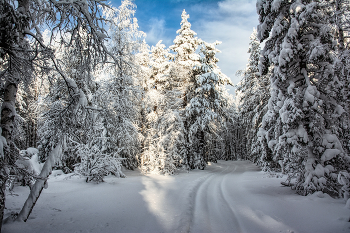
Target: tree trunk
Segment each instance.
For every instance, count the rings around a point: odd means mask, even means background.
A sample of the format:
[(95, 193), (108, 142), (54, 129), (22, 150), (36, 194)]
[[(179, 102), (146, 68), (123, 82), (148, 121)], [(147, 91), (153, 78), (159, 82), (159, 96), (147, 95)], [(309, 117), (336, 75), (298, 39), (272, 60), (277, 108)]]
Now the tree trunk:
[(342, 17), (341, 7), (343, 0), (337, 0), (336, 3), (336, 14), (339, 14), (336, 17), (336, 25), (338, 28), (339, 37), (338, 39), (339, 49), (341, 52), (343, 51), (345, 46), (344, 41), (344, 32), (342, 24), (340, 20), (341, 15)]
[[(8, 177), (5, 169), (3, 165), (3, 161), (0, 162), (2, 163), (1, 166), (2, 166), (0, 169), (0, 221), (0, 233), (1, 233), (2, 224), (3, 216), (4, 218), (5, 200), (6, 195), (5, 197), (6, 182)], [(2, 158), (1, 160), (3, 160)]]
[(7, 83), (6, 87), (5, 85), (4, 101), (2, 105), (1, 112), (1, 120), (2, 136), (4, 136), (8, 144), (12, 141), (12, 134), (14, 126), (14, 120), (16, 113), (15, 108), (15, 104), (17, 89), (17, 84), (13, 83)]
[(52, 173), (52, 168), (55, 164), (56, 159), (59, 158), (62, 152), (62, 147), (59, 143), (59, 145), (51, 151), (49, 156), (47, 159), (39, 176), (39, 180), (38, 178), (35, 183), (31, 189), (31, 191), (21, 211), (17, 217), (16, 221), (22, 221), (26, 222), (40, 195), (43, 189), (45, 188), (48, 176)]
[[(5, 87), (4, 100), (1, 109), (1, 123), (2, 135), (6, 140), (8, 145), (10, 145), (12, 138), (12, 134), (14, 126), (14, 120), (16, 113), (15, 108), (15, 104), (17, 89), (17, 85), (13, 83), (7, 83)], [(4, 214), (6, 196), (5, 195), (6, 183), (8, 175), (5, 169), (5, 163), (6, 157), (13, 156), (8, 152), (11, 150), (4, 150), (4, 158), (0, 158), (1, 167), (0, 168), (0, 231), (1, 233), (2, 222)]]

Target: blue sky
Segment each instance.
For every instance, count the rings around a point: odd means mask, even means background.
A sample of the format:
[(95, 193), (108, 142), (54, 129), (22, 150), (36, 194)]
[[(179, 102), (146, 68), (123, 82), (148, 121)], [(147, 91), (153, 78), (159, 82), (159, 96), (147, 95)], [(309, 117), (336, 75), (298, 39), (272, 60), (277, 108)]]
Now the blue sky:
[[(150, 46), (155, 45), (159, 40), (163, 40), (163, 42), (167, 47), (171, 45), (176, 36), (176, 31), (180, 28), (181, 14), (184, 8), (190, 16), (189, 21), (192, 25), (192, 29), (196, 32), (198, 37), (207, 42), (222, 41), (222, 44), (217, 47), (223, 52), (216, 56), (221, 60), (218, 64), (221, 69), (226, 75), (230, 77), (235, 85), (241, 79), (235, 76), (236, 71), (245, 68), (249, 56), (247, 52), (249, 44), (249, 37), (253, 30), (258, 24), (258, 18), (255, 6), (257, 0), (133, 0), (137, 6), (135, 17), (138, 19), (139, 29), (147, 34), (146, 41)], [(116, 7), (120, 5), (120, 0), (115, 0), (111, 3)], [(232, 88), (230, 93), (233, 93)]]

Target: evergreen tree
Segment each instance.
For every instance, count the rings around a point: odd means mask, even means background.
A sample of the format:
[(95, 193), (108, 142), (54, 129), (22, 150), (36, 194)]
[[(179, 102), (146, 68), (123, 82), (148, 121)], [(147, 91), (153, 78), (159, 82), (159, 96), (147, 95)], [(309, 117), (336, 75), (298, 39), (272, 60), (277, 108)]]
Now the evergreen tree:
[(224, 146), (224, 152), (221, 157), (221, 159), (226, 160), (236, 160), (238, 159), (237, 154), (237, 149), (240, 140), (236, 137), (237, 133), (237, 126), (239, 125), (237, 121), (238, 117), (237, 108), (235, 102), (235, 100), (232, 95), (228, 95), (228, 94), (223, 96), (225, 97), (223, 98), (227, 100), (227, 105), (224, 111), (226, 113), (225, 120), (225, 124), (223, 128), (222, 126), (222, 135)]
[(182, 165), (184, 154), (184, 130), (182, 118), (179, 114), (179, 110), (182, 106), (178, 91), (174, 87), (170, 78), (170, 73), (174, 65), (169, 60), (171, 55), (160, 40), (155, 47), (152, 47), (151, 59), (150, 63), (152, 68), (152, 73), (148, 82), (145, 101), (147, 119), (147, 123), (145, 129), (145, 146), (142, 158), (142, 170), (145, 172), (153, 172), (165, 174), (171, 174)]
[[(157, 128), (160, 118), (164, 111), (164, 105), (165, 101), (164, 96), (164, 78), (166, 70), (169, 65), (169, 52), (165, 50), (165, 46), (159, 41), (151, 50), (150, 63), (151, 71), (149, 78), (145, 82), (144, 88), (145, 92), (143, 102), (143, 114), (145, 118), (143, 129), (144, 140), (143, 145), (143, 152), (141, 156), (141, 168), (143, 172), (162, 172), (162, 167), (160, 159), (159, 137), (160, 133)], [(164, 152), (162, 152), (162, 157), (165, 157)]]
[(261, 66), (262, 74), (267, 74), (269, 64), (275, 65), (271, 79), (271, 96), (268, 106), (268, 111), (264, 117), (262, 127), (259, 133), (261, 137), (265, 137), (269, 148), (273, 151), (273, 162), (280, 162), (285, 172), (297, 176), (294, 186), (300, 194), (307, 194), (319, 190), (331, 192), (336, 192), (337, 174), (340, 170), (349, 169), (349, 158), (339, 141), (337, 133), (339, 118), (344, 113), (344, 109), (334, 97), (337, 90), (331, 87), (334, 83), (333, 74), (334, 53), (336, 43), (332, 26), (335, 9), (325, 1), (277, 1), (263, 0), (256, 3), (259, 15), (258, 37), (261, 41), (266, 39)]
[[(340, 114), (336, 123), (340, 127), (336, 129), (338, 138), (344, 149), (345, 153), (349, 155), (350, 151), (350, 130), (349, 132), (350, 124), (350, 88), (350, 37), (350, 0), (337, 0), (329, 2), (336, 13), (331, 15), (335, 24), (337, 38), (336, 57), (334, 64), (333, 62), (334, 70), (334, 81), (329, 84), (331, 84), (330, 88), (338, 90), (333, 96), (343, 108), (346, 114)], [(350, 179), (349, 170), (343, 170), (338, 173), (338, 182), (342, 187), (340, 190), (341, 195), (347, 200), (347, 206), (350, 207)]]
[(239, 101), (239, 117), (241, 124), (244, 129), (244, 139), (246, 139), (245, 147), (246, 147), (245, 152), (250, 160), (257, 162), (257, 161), (262, 153), (266, 153), (260, 145), (257, 135), (259, 127), (261, 127), (262, 118), (267, 109), (267, 102), (270, 96), (269, 91), (270, 86), (269, 79), (269, 74), (265, 75), (260, 75), (258, 66), (260, 55), (260, 44), (257, 38), (257, 32), (255, 29), (250, 37), (250, 45), (248, 52), (250, 55), (246, 69), (238, 72), (238, 75), (242, 76), (242, 79), (238, 85), (236, 91), (241, 93), (237, 94)]
[(223, 119), (226, 113), (223, 111), (227, 104), (225, 98), (224, 100), (225, 85), (231, 83), (228, 77), (222, 73), (217, 65), (218, 60), (215, 56), (215, 54), (220, 51), (214, 47), (221, 42), (216, 42), (211, 44), (204, 42), (200, 52), (204, 55), (200, 60), (200, 65), (195, 67), (191, 76), (191, 83), (192, 83), (187, 92), (186, 98), (189, 102), (184, 110), (185, 114), (185, 122), (187, 122), (188, 143), (189, 151), (188, 162), (191, 169), (199, 168), (200, 169), (204, 169), (208, 161), (212, 161), (216, 162), (217, 158), (215, 153), (210, 149), (210, 142), (215, 141), (211, 138), (217, 135), (217, 127), (223, 123)]
[(172, 83), (174, 89), (178, 89), (183, 97), (183, 106), (186, 106), (188, 102), (186, 98), (186, 92), (191, 84), (191, 80), (190, 78), (193, 68), (199, 64), (200, 55), (196, 53), (198, 46), (202, 43), (201, 40), (194, 36), (198, 35), (191, 29), (191, 25), (188, 21), (189, 16), (184, 9), (181, 16), (182, 20), (180, 24), (181, 28), (177, 31), (177, 35), (178, 34), (174, 40), (174, 45), (170, 46), (170, 49), (175, 52), (174, 58), (173, 59), (175, 63), (171, 71), (171, 75), (170, 79)]
[(187, 93), (189, 90), (190, 86), (193, 86), (193, 81), (191, 77), (194, 67), (200, 65), (199, 61), (200, 55), (196, 53), (197, 48), (203, 42), (196, 37), (196, 33), (191, 29), (191, 25), (188, 21), (189, 16), (184, 9), (181, 16), (182, 19), (180, 24), (181, 28), (177, 31), (177, 35), (178, 34), (174, 40), (174, 45), (170, 46), (170, 49), (176, 53), (173, 57), (174, 64), (170, 67), (168, 80), (169, 78), (169, 89), (172, 90), (172, 94), (176, 96), (181, 99), (180, 105), (178, 108), (179, 114), (183, 119), (184, 132), (186, 144), (186, 149), (182, 151), (185, 158), (183, 161), (185, 167), (190, 168), (194, 166), (190, 164), (190, 148), (188, 144), (188, 131), (190, 126), (186, 119), (184, 115), (184, 109), (190, 101), (187, 98)]

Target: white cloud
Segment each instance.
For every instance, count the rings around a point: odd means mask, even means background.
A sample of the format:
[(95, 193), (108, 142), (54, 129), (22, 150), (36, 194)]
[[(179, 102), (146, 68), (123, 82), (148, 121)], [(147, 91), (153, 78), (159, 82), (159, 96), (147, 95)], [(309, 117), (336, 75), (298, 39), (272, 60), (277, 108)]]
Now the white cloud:
[(149, 25), (151, 25), (151, 26), (150, 30), (145, 33), (147, 34), (146, 39), (147, 43), (151, 45), (154, 44), (158, 44), (156, 43), (160, 40), (163, 40), (163, 43), (167, 43), (171, 42), (171, 39), (166, 36), (165, 33), (165, 20), (156, 18), (151, 18), (149, 21)]
[(227, 1), (220, 2), (218, 3), (219, 9), (219, 11), (223, 12), (232, 13), (245, 14), (249, 14), (256, 13), (256, 1), (247, 1), (237, 0), (239, 1), (225, 0)]
[[(198, 22), (193, 22), (193, 26), (192, 29), (197, 32), (198, 37), (208, 42), (213, 42), (217, 40), (223, 43), (217, 47), (223, 52), (216, 55), (220, 60), (218, 64), (221, 69), (226, 75), (230, 77), (234, 84), (237, 84), (241, 79), (234, 74), (239, 70), (245, 69), (249, 55), (247, 52), (249, 45), (249, 39), (254, 27), (256, 27), (258, 23), (258, 17), (256, 13), (255, 0), (226, 0), (218, 3), (218, 8), (208, 8), (204, 5), (197, 5), (191, 8), (191, 12), (199, 12), (206, 13), (207, 16)], [(233, 89), (231, 88), (231, 92), (233, 95)]]

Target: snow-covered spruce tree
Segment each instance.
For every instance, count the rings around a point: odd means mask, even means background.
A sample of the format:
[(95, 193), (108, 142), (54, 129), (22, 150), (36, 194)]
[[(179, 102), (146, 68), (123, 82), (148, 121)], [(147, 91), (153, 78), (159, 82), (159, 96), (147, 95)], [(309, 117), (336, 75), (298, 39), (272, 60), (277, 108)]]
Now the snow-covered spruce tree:
[(350, 0), (337, 0), (330, 3), (336, 11), (333, 16), (335, 24), (337, 31), (337, 41), (336, 58), (334, 64), (334, 81), (332, 83), (330, 88), (333, 88), (339, 90), (335, 95), (337, 97), (347, 114), (343, 115), (339, 118), (342, 123), (341, 126), (340, 135), (339, 135), (345, 150), (349, 153), (350, 151), (350, 145), (349, 140), (350, 134), (349, 130), (350, 124), (350, 91), (349, 87), (350, 83), (350, 64), (349, 60), (350, 56)]
[(136, 54), (136, 63), (140, 65), (139, 74), (139, 84), (141, 88), (141, 97), (139, 101), (139, 105), (138, 107), (140, 112), (139, 117), (140, 117), (138, 126), (140, 130), (140, 139), (141, 143), (140, 152), (140, 161), (139, 166), (142, 166), (142, 154), (144, 150), (144, 147), (146, 131), (147, 119), (146, 120), (147, 112), (147, 104), (145, 101), (145, 97), (146, 97), (149, 84), (148, 85), (150, 78), (151, 74), (150, 57), (150, 48), (148, 44), (147, 44), (145, 40), (144, 39), (139, 49), (139, 53)]
[[(148, 70), (147, 76), (145, 76), (142, 83), (143, 91), (142, 95), (141, 108), (141, 127), (142, 141), (141, 145), (140, 166), (141, 170), (146, 173), (155, 169), (155, 164), (153, 163), (156, 157), (153, 145), (154, 127), (154, 123), (157, 119), (158, 115), (157, 112), (161, 109), (159, 108), (157, 109), (163, 99), (163, 97), (157, 89), (156, 85), (158, 84), (156, 79), (163, 74), (163, 69), (162, 64), (166, 58), (164, 54), (163, 48), (161, 46), (161, 41), (159, 41), (157, 45), (151, 49), (152, 53), (148, 55), (147, 72)], [(159, 65), (156, 63), (160, 63)]]
[[(178, 108), (180, 116), (184, 117), (184, 109), (190, 101), (187, 98), (187, 93), (189, 90), (189, 86), (193, 86), (193, 81), (191, 77), (194, 67), (200, 65), (199, 61), (200, 55), (196, 53), (197, 48), (203, 42), (196, 37), (196, 33), (191, 29), (191, 25), (188, 21), (189, 16), (184, 9), (181, 16), (182, 20), (180, 24), (181, 28), (177, 31), (177, 35), (178, 34), (174, 40), (174, 45), (170, 46), (170, 48), (175, 54), (173, 58), (174, 63), (171, 67), (169, 73), (169, 88), (175, 92), (177, 92), (179, 97), (182, 101), (180, 108)], [(189, 162), (190, 156), (189, 152), (190, 150), (189, 145), (186, 145), (185, 156), (186, 157), (183, 161), (185, 167), (189, 168), (193, 167), (193, 162)], [(189, 123), (184, 119), (184, 126), (185, 130), (184, 134), (186, 138), (185, 140), (188, 141), (188, 135), (187, 131), (189, 127)]]
[[(334, 81), (330, 84), (329, 89), (334, 89), (339, 90), (333, 94), (335, 95), (332, 97), (336, 99), (344, 109), (346, 114), (341, 114), (337, 120), (339, 127), (337, 130), (337, 134), (345, 152), (349, 155), (350, 151), (350, 79), (350, 0), (335, 0), (337, 1), (332, 1), (328, 4), (333, 4), (333, 9), (335, 9), (335, 14), (333, 14), (337, 35), (337, 41), (336, 58), (334, 64)], [(349, 169), (340, 171), (338, 175), (338, 181), (341, 186), (340, 193), (347, 201), (347, 207), (350, 208), (350, 198), (349, 194), (350, 188), (350, 172)]]
[(224, 140), (225, 147), (224, 148), (224, 152), (220, 159), (226, 160), (237, 160), (236, 146), (238, 141), (236, 137), (237, 118), (237, 108), (235, 102), (235, 101), (232, 95), (227, 95), (227, 96), (223, 98), (227, 100), (227, 105), (224, 111), (226, 113), (225, 120), (226, 121), (224, 127), (222, 127), (222, 137)]
[(123, 158), (123, 165), (132, 170), (138, 166), (138, 160), (137, 155), (139, 154), (140, 146), (138, 123), (140, 111), (138, 103), (141, 97), (141, 88), (137, 86), (139, 81), (138, 73), (140, 68), (136, 61), (136, 54), (139, 50), (144, 33), (138, 30), (137, 18), (133, 18), (135, 5), (129, 0), (124, 0), (119, 8), (112, 11), (106, 12), (107, 19), (113, 22), (109, 29), (111, 39), (109, 42), (108, 47), (115, 58), (115, 63), (105, 69), (103, 76), (101, 79), (100, 98), (102, 105), (104, 122), (106, 130), (106, 140), (107, 138), (105, 153), (111, 153), (119, 151), (119, 155)]
[(216, 153), (209, 149), (212, 138), (217, 135), (216, 128), (222, 124), (224, 119), (225, 114), (224, 109), (227, 104), (225, 98), (224, 100), (225, 85), (231, 83), (228, 77), (222, 73), (217, 65), (218, 60), (215, 56), (215, 54), (220, 51), (214, 47), (221, 42), (208, 43), (204, 42), (201, 49), (203, 55), (200, 59), (200, 65), (195, 66), (191, 75), (191, 82), (186, 93), (186, 98), (188, 103), (184, 111), (185, 118), (185, 122), (187, 122), (187, 127), (189, 154), (189, 161), (188, 162), (191, 169), (204, 169), (208, 161), (217, 161)]
[(144, 150), (141, 157), (141, 168), (143, 172), (152, 172), (164, 174), (173, 174), (175, 170), (182, 165), (185, 150), (184, 147), (184, 130), (182, 118), (179, 114), (179, 110), (182, 106), (182, 102), (179, 97), (180, 93), (173, 85), (170, 78), (173, 65), (169, 60), (171, 55), (164, 45), (159, 41), (156, 46), (152, 47), (150, 64), (151, 66), (151, 75), (147, 83), (144, 101), (146, 120), (144, 130)]
[[(104, 32), (102, 25), (105, 21), (100, 15), (101, 11), (100, 6), (104, 7), (106, 6), (103, 2), (90, 0), (69, 2), (61, 1), (56, 2), (48, 1), (25, 1), (3, 0), (0, 3), (0, 14), (1, 36), (0, 40), (1, 74), (2, 85), (4, 92), (4, 101), (2, 105), (2, 114), (1, 125), (3, 134), (7, 140), (11, 153), (5, 153), (5, 162), (8, 159), (15, 159), (14, 155), (18, 154), (12, 140), (14, 123), (15, 109), (15, 101), (18, 85), (19, 83), (24, 82), (29, 83), (35, 71), (35, 75), (39, 75), (46, 72), (51, 69), (59, 70), (59, 66), (56, 61), (53, 51), (43, 43), (43, 38), (39, 27), (44, 24), (49, 28), (55, 29), (52, 32), (52, 39), (58, 38), (68, 32), (72, 32), (71, 42), (80, 40), (78, 29), (81, 27), (84, 28), (86, 33), (91, 35), (91, 41), (89, 48), (86, 52), (104, 58), (107, 56), (108, 52), (103, 44)], [(19, 219), (26, 220), (34, 203), (39, 195), (45, 180), (38, 181), (31, 193), (32, 198), (25, 204), (27, 209), (24, 214), (21, 214)], [(45, 167), (46, 171), (39, 175), (45, 178), (50, 172), (51, 168), (50, 159)], [(1, 177), (1, 184), (5, 183), (8, 174), (4, 170)], [(3, 201), (0, 204), (1, 219), (3, 211)], [(64, 73), (60, 73), (62, 78), (65, 79)], [(2, 169), (9, 163), (6, 162), (1, 168)], [(1, 195), (1, 201), (4, 200), (4, 195)]]
[(258, 140), (257, 134), (259, 127), (261, 127), (262, 118), (266, 112), (267, 108), (267, 103), (270, 96), (270, 85), (269, 74), (265, 75), (260, 75), (258, 66), (260, 57), (260, 43), (257, 37), (257, 32), (255, 28), (250, 37), (250, 45), (248, 52), (250, 55), (246, 69), (236, 73), (243, 78), (238, 85), (236, 91), (240, 92), (238, 96), (239, 100), (239, 118), (244, 130), (244, 137), (246, 140), (246, 151), (248, 158), (254, 162), (259, 162), (258, 160), (263, 152)]
[[(173, 42), (175, 44), (169, 47), (175, 54), (173, 60), (175, 63), (173, 68), (175, 73), (170, 79), (174, 86), (181, 91), (183, 95), (187, 91), (187, 87), (192, 84), (190, 84), (190, 78), (193, 68), (197, 65), (199, 65), (199, 60), (200, 56), (196, 52), (197, 48), (202, 42), (201, 40), (194, 36), (198, 35), (191, 29), (191, 25), (188, 21), (189, 16), (184, 9), (181, 16), (182, 20), (180, 24), (181, 28), (177, 31), (177, 35)], [(187, 104), (186, 96), (184, 99), (184, 106), (188, 105)]]
[(143, 151), (141, 155), (141, 170), (146, 173), (149, 172), (161, 172), (162, 170), (159, 155), (159, 146), (158, 141), (160, 132), (157, 131), (157, 127), (158, 121), (164, 111), (164, 105), (165, 101), (164, 96), (164, 81), (165, 73), (169, 66), (169, 52), (165, 49), (165, 45), (161, 44), (160, 40), (151, 50), (150, 61), (151, 73), (149, 77), (146, 81), (144, 87), (143, 109), (144, 121), (142, 132), (144, 137), (143, 140)]
[(349, 168), (349, 157), (345, 152), (339, 140), (337, 130), (339, 126), (337, 119), (345, 112), (334, 95), (339, 89), (330, 88), (334, 81), (333, 77), (334, 71), (333, 66), (336, 41), (332, 18), (335, 12), (328, 1), (303, 1), (299, 0), (285, 1), (260, 0), (256, 3), (259, 16), (258, 37), (261, 41), (266, 40), (260, 67), (263, 75), (267, 73), (269, 65), (275, 65), (271, 79), (271, 96), (268, 106), (268, 111), (264, 117), (262, 127), (259, 132), (259, 137), (265, 137), (269, 147), (273, 152), (273, 162), (280, 162), (285, 172), (298, 177), (293, 185), (299, 193), (304, 195), (319, 190), (330, 192), (337, 192), (337, 173), (341, 170)]

